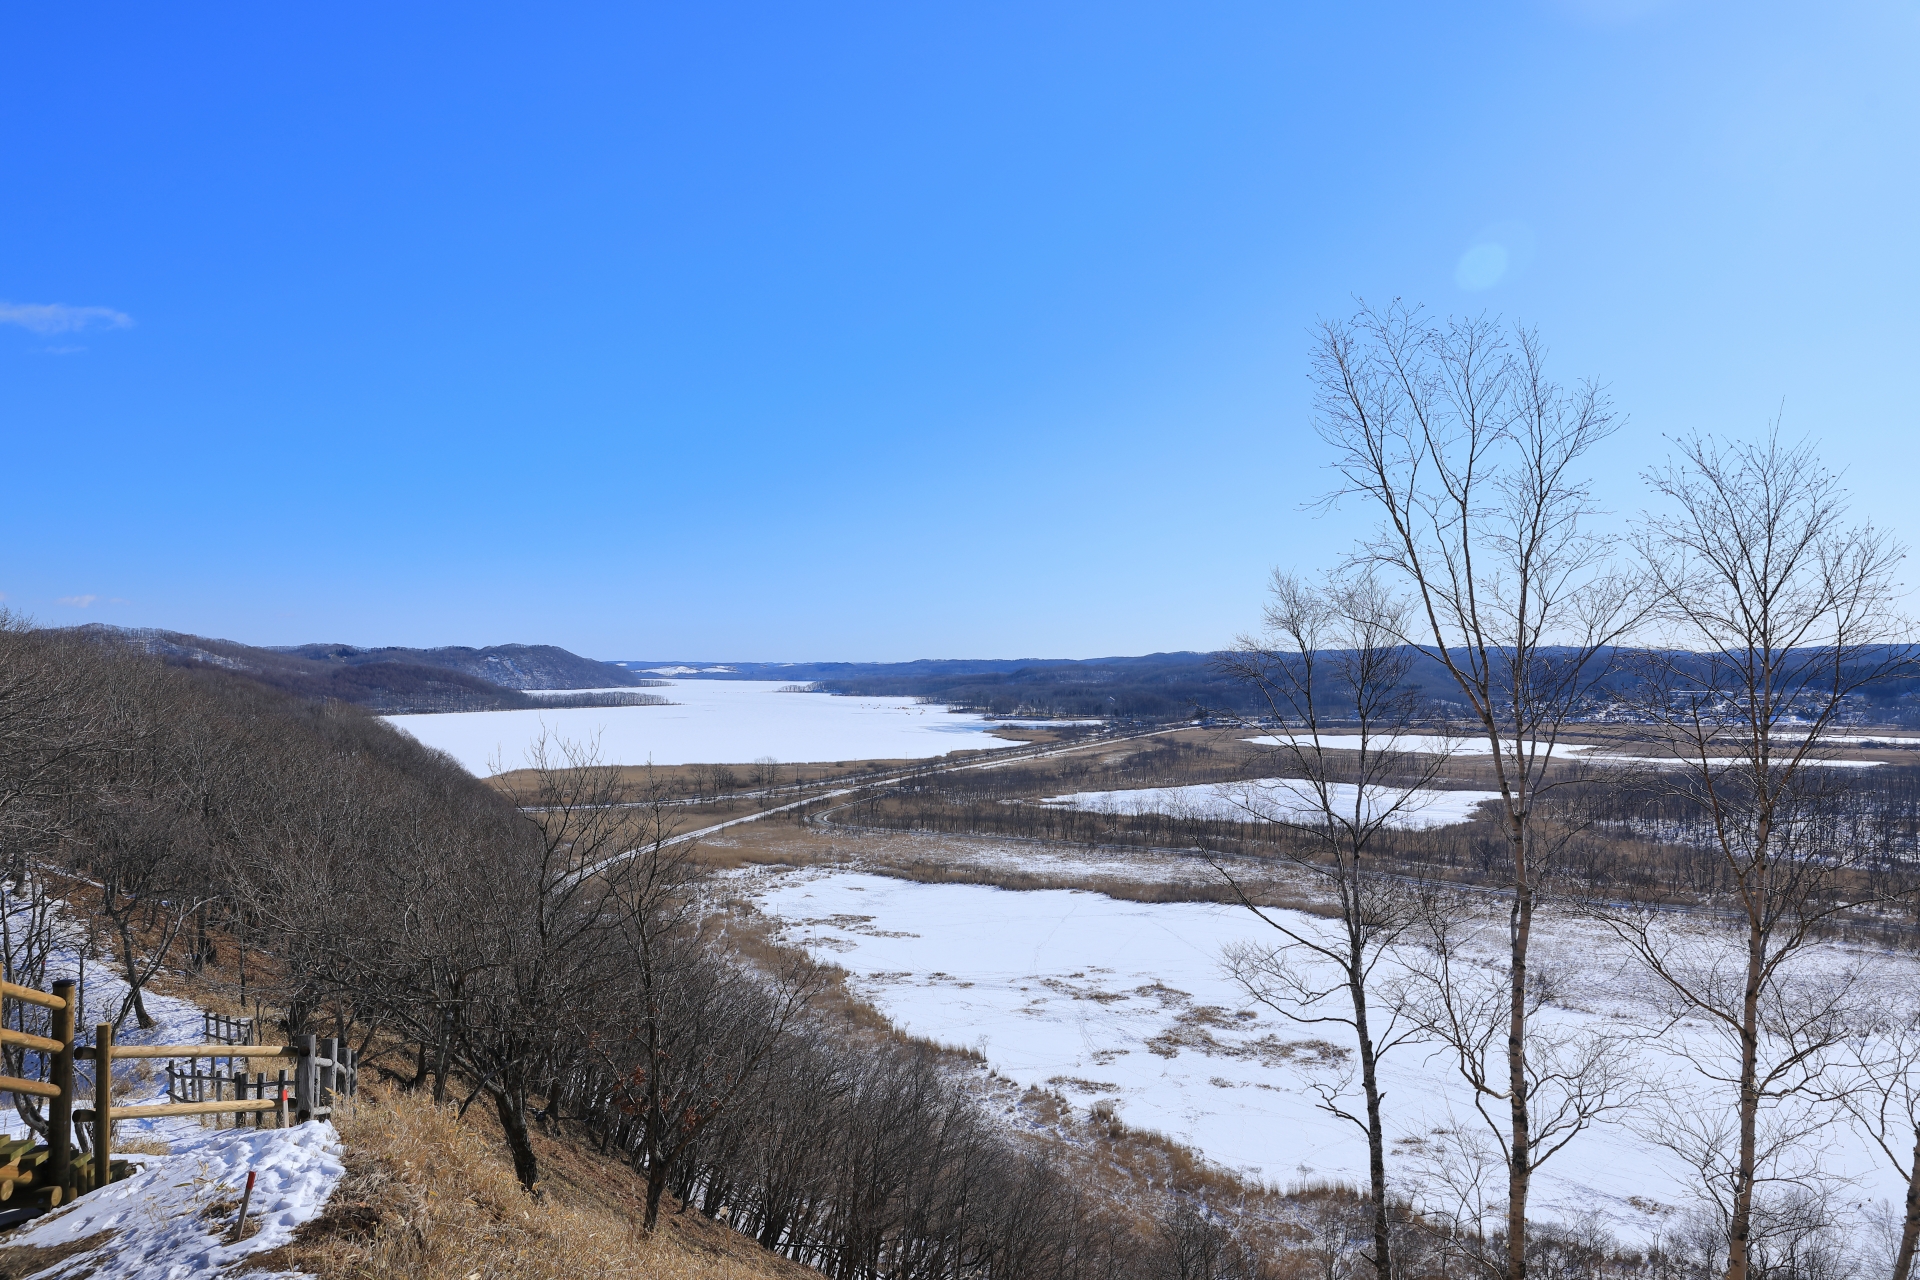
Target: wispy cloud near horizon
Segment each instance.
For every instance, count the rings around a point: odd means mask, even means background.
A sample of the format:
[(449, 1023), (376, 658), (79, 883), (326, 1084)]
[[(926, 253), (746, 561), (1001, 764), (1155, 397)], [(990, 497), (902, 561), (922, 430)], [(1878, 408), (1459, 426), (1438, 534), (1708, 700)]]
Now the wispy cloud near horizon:
[(115, 329), (132, 327), (134, 322), (131, 316), (111, 308), (95, 306), (76, 306), (58, 303), (35, 304), (0, 301), (0, 324), (14, 325), (39, 334), (50, 334), (78, 332), (94, 329)]
[(55, 602), (62, 605), (81, 609), (85, 609), (100, 600), (100, 596), (89, 594), (61, 597)]

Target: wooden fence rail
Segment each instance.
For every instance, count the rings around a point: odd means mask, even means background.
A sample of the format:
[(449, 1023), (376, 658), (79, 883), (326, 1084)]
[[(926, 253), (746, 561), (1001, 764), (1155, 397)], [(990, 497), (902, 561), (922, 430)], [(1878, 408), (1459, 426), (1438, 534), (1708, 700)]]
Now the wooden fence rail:
[[(46, 1057), (47, 1080), (0, 1076), (0, 1091), (49, 1099), (46, 1145), (0, 1140), (0, 1202), (12, 1198), (17, 1189), (27, 1189), (42, 1211), (129, 1173), (127, 1163), (111, 1159), (114, 1120), (186, 1116), (233, 1116), (236, 1126), (251, 1116), (254, 1124), (280, 1127), (332, 1115), (337, 1104), (357, 1094), (358, 1054), (334, 1039), (302, 1036), (284, 1045), (256, 1045), (253, 1021), (205, 1014), (203, 1045), (115, 1045), (112, 1024), (98, 1024), (92, 1046), (78, 1044), (76, 983), (62, 979), (51, 993), (0, 981), (0, 996), (50, 1010), (50, 1036), (0, 1027), (0, 1043), (36, 1050)], [(118, 1060), (168, 1059), (168, 1102), (117, 1106), (112, 1100), (112, 1064)], [(89, 1107), (76, 1106), (75, 1059), (93, 1062), (95, 1081)], [(235, 1061), (290, 1059), (291, 1069), (279, 1069), (272, 1081), (263, 1073), (232, 1069)], [(90, 1129), (91, 1151), (74, 1152), (74, 1125)], [(221, 1060), (229, 1064), (226, 1074), (215, 1070)]]

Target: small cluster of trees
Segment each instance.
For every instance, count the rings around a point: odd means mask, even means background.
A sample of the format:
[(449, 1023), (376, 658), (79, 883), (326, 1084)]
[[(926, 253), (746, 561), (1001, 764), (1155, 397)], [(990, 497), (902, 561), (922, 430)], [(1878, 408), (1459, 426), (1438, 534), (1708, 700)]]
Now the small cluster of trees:
[[(1844, 772), (1821, 768), (1820, 740), (1857, 695), (1920, 670), (1894, 606), (1899, 548), (1874, 529), (1847, 524), (1842, 489), (1805, 446), (1682, 441), (1677, 460), (1647, 476), (1662, 507), (1626, 540), (1595, 533), (1587, 469), (1615, 422), (1600, 390), (1552, 383), (1536, 336), (1473, 320), (1437, 327), (1399, 306), (1323, 327), (1315, 353), (1320, 422), (1344, 486), (1379, 516), (1378, 528), (1321, 587), (1277, 573), (1264, 636), (1246, 638), (1222, 665), (1263, 694), (1282, 765), (1320, 798), (1312, 813), (1255, 815), (1313, 838), (1281, 846), (1336, 904), (1338, 928), (1319, 932), (1265, 912), (1277, 940), (1230, 957), (1249, 993), (1292, 1018), (1344, 1024), (1359, 1047), (1361, 1109), (1347, 1114), (1370, 1144), (1375, 1275), (1394, 1276), (1377, 1059), (1412, 1039), (1443, 1047), (1468, 1085), (1483, 1124), (1471, 1146), (1494, 1159), (1453, 1161), (1458, 1219), (1483, 1272), (1518, 1280), (1533, 1266), (1528, 1205), (1535, 1172), (1603, 1116), (1650, 1102), (1613, 1032), (1565, 1030), (1545, 1021), (1531, 954), (1536, 920), (1584, 823), (1568, 788), (1611, 782), (1665, 799), (1714, 865), (1702, 917), (1676, 917), (1632, 876), (1606, 877), (1606, 893), (1564, 894), (1561, 906), (1605, 925), (1664, 996), (1665, 1013), (1708, 1028), (1693, 1057), (1719, 1100), (1676, 1105), (1655, 1132), (1694, 1168), (1725, 1277), (1814, 1274), (1822, 1219), (1809, 1189), (1819, 1183), (1809, 1147), (1834, 1102), (1871, 1114), (1878, 1141), (1909, 1186), (1892, 1274), (1909, 1277), (1920, 1224), (1913, 1187), (1912, 1061), (1858, 974), (1823, 975), (1802, 961), (1834, 927), (1913, 900), (1920, 878), (1849, 836)], [(1451, 749), (1491, 764), (1504, 843), (1496, 905), (1380, 874), (1377, 847), (1392, 812), (1437, 776)], [(1560, 744), (1573, 723), (1623, 698), (1652, 743), (1649, 759), (1609, 780), (1573, 766)], [(1446, 669), (1458, 695), (1446, 724), (1408, 685), (1415, 655)], [(1460, 961), (1462, 931), (1493, 913), (1504, 947), (1500, 972)], [(1415, 730), (1438, 728), (1458, 737), (1408, 750)], [(1323, 722), (1337, 715), (1343, 748), (1327, 750)]]

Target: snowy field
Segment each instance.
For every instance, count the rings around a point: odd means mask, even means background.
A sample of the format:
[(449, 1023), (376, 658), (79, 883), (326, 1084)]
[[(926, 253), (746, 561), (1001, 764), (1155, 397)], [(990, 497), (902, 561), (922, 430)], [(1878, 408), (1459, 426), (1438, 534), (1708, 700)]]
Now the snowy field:
[[(1222, 947), (1235, 941), (1271, 943), (1277, 935), (1242, 909), (1202, 903), (1143, 904), (1069, 890), (1018, 892), (968, 885), (932, 885), (849, 871), (759, 872), (748, 879), (763, 909), (785, 923), (788, 937), (849, 971), (857, 990), (913, 1035), (980, 1050), (993, 1067), (1017, 1083), (1058, 1090), (1080, 1107), (1105, 1099), (1128, 1124), (1167, 1133), (1227, 1166), (1277, 1184), (1312, 1178), (1364, 1180), (1367, 1148), (1358, 1130), (1319, 1107), (1314, 1083), (1337, 1082), (1344, 1061), (1342, 1027), (1300, 1027), (1253, 1003), (1221, 970)], [(1625, 1123), (1608, 1123), (1575, 1140), (1537, 1175), (1535, 1204), (1540, 1215), (1570, 1221), (1596, 1208), (1622, 1238), (1645, 1241), (1689, 1201), (1684, 1168)], [(1535, 971), (1556, 990), (1543, 1019), (1563, 1029), (1643, 1026), (1654, 994), (1598, 927), (1561, 923), (1540, 931)], [(1395, 1048), (1382, 1062), (1395, 1176), (1415, 1184), (1442, 1131), (1476, 1132), (1480, 1122), (1448, 1058), (1418, 1044)], [(1846, 1197), (1855, 1204), (1899, 1198), (1898, 1189), (1857, 1136), (1841, 1127), (1822, 1157), (1828, 1169), (1857, 1178)], [(1673, 1050), (1700, 1031), (1684, 1024), (1637, 1044), (1632, 1052), (1649, 1080), (1684, 1097), (1702, 1081)], [(1315, 917), (1283, 913), (1297, 927), (1325, 928)], [(1857, 962), (1836, 948), (1830, 961)]]
[(597, 742), (603, 762), (623, 765), (749, 762), (769, 756), (783, 763), (883, 759), (924, 759), (963, 749), (993, 749), (1021, 744), (992, 734), (995, 724), (980, 716), (902, 698), (846, 697), (817, 693), (781, 692), (794, 686), (780, 681), (678, 680), (648, 691), (666, 696), (674, 705), (385, 716), (387, 722), (447, 754), (479, 776), (525, 767), (529, 748), (541, 735), (583, 743)]
[[(1242, 782), (1070, 793), (1041, 800), (1044, 805), (1126, 816), (1155, 813), (1185, 818), (1225, 821), (1314, 821), (1322, 811), (1317, 795), (1306, 782), (1290, 779), (1262, 779)], [(1377, 788), (1367, 804), (1369, 820), (1386, 808), (1385, 826), (1404, 829), (1428, 828), (1469, 821), (1482, 803), (1500, 798), (1491, 791), (1419, 789), (1406, 792)], [(1353, 813), (1359, 789), (1351, 784), (1330, 784), (1331, 800), (1339, 812)]]
[[(1458, 737), (1422, 734), (1389, 738), (1375, 737), (1370, 749), (1466, 757), (1491, 755), (1491, 746), (1484, 738)], [(1577, 758), (1584, 763), (1624, 763), (1670, 767), (1678, 763), (1665, 757), (1603, 752), (1594, 745), (1559, 743), (1552, 748), (1555, 759)], [(1821, 737), (1819, 746), (1848, 745), (1895, 747), (1920, 740), (1877, 736), (1847, 735)], [(1362, 741), (1360, 735), (1323, 734), (1318, 743), (1323, 750), (1359, 751)], [(1878, 767), (1880, 761), (1813, 758), (1805, 763), (1822, 767), (1859, 768)], [(1251, 744), (1269, 747), (1287, 747), (1288, 741), (1280, 736), (1269, 735), (1241, 739)], [(1711, 764), (1739, 764), (1741, 757), (1710, 757)], [(1298, 741), (1301, 747), (1311, 749), (1313, 738), (1303, 735)]]
[[(1396, 737), (1374, 736), (1370, 743), (1370, 750), (1467, 756), (1491, 755), (1491, 748), (1485, 737), (1461, 736), (1448, 737), (1435, 734), (1410, 734)], [(1359, 734), (1322, 734), (1318, 741), (1321, 749), (1359, 751), (1363, 740)], [(1255, 745), (1279, 747), (1288, 745), (1288, 740), (1280, 736), (1269, 735), (1242, 739)], [(1558, 743), (1554, 748), (1554, 755), (1576, 755), (1592, 750), (1590, 746)], [(1298, 740), (1301, 746), (1310, 748), (1313, 742), (1310, 735), (1303, 734)]]

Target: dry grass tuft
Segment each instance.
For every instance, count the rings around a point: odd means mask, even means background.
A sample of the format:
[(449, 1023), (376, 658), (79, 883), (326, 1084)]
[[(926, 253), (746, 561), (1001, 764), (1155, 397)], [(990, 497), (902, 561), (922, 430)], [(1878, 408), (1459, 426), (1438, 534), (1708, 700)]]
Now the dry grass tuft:
[(357, 1114), (340, 1122), (348, 1172), (320, 1218), (300, 1229), (293, 1243), (251, 1260), (250, 1269), (305, 1271), (323, 1280), (569, 1280), (581, 1276), (659, 1280), (818, 1280), (817, 1273), (767, 1253), (753, 1242), (696, 1214), (663, 1213), (661, 1230), (649, 1239), (639, 1228), (641, 1183), (626, 1166), (564, 1140), (540, 1142), (544, 1178), (536, 1197), (521, 1191), (497, 1135), (476, 1106), (462, 1122), (452, 1107), (435, 1108), (425, 1096), (402, 1094), (376, 1098), (364, 1089)]

